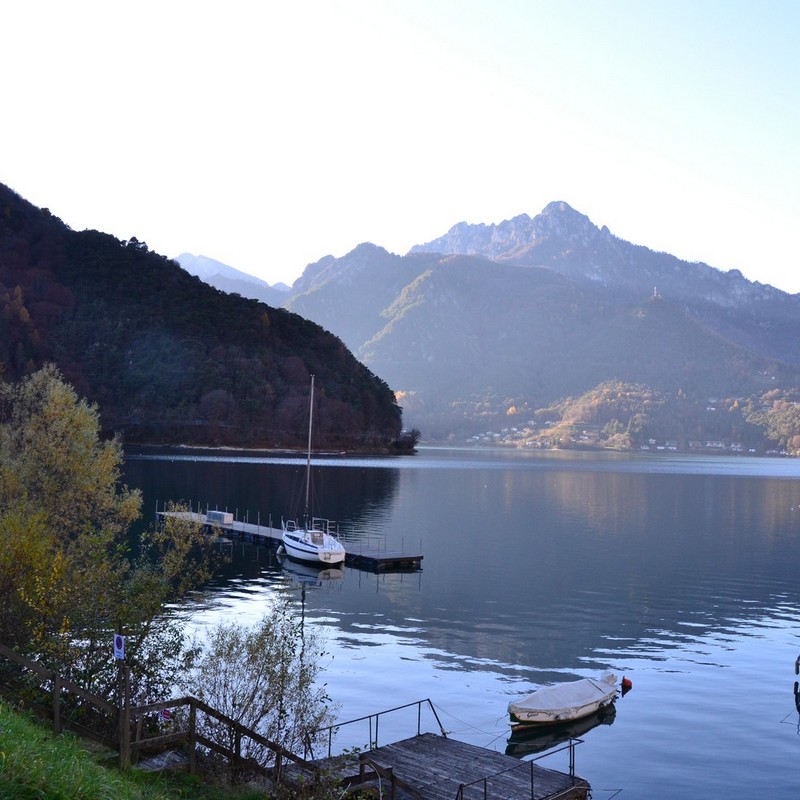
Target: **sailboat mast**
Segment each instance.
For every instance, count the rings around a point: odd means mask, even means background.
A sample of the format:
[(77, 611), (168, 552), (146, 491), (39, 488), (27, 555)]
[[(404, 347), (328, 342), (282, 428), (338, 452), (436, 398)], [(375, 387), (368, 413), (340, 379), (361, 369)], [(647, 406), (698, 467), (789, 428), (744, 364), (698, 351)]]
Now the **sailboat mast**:
[(313, 416), (314, 392), (315, 377), (312, 373), (311, 378), (311, 382), (309, 412), (308, 438), (307, 447), (307, 464), (306, 475), (305, 498), (305, 513), (306, 523), (308, 526), (308, 521), (310, 506), (311, 451)]

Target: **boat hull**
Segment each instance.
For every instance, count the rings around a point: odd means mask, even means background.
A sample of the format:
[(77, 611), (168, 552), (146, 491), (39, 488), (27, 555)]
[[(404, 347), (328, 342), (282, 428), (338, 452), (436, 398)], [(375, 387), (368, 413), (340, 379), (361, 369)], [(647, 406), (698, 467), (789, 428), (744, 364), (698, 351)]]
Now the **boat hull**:
[(510, 703), (508, 708), (512, 733), (518, 733), (531, 729), (561, 724), (581, 719), (597, 712), (614, 702), (617, 696), (616, 679), (614, 675), (607, 675), (598, 679), (586, 679), (545, 687), (536, 691), (519, 701)]
[[(336, 539), (328, 534), (320, 534), (316, 537), (314, 531), (301, 531), (291, 532), (283, 531), (282, 542), (286, 553), (289, 557), (303, 562), (330, 565), (343, 563), (345, 559), (345, 550), (342, 544)], [(315, 537), (322, 540), (315, 541)]]

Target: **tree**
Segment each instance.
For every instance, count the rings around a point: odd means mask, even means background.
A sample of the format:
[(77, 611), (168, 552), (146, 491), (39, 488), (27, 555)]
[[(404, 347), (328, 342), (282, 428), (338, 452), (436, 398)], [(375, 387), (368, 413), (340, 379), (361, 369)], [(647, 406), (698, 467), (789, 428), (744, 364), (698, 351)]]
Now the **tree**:
[(0, 564), (0, 578), (5, 600), (0, 616), (0, 634), (4, 641), (24, 647), (47, 643), (56, 650), (70, 638), (70, 631), (84, 627), (89, 619), (96, 618), (98, 606), (110, 602), (109, 592), (128, 567), (114, 552), (131, 522), (139, 515), (140, 495), (117, 486), (122, 448), (116, 440), (99, 442), (97, 409), (80, 400), (54, 367), (48, 366), (18, 384), (0, 386), (0, 549), (5, 554)]
[(116, 669), (111, 654), (112, 635), (121, 627), (128, 638), (125, 657), (132, 677), (131, 696), (134, 703), (167, 697), (197, 658), (198, 670), (188, 682), (202, 699), (290, 750), (303, 750), (314, 730), (332, 721), (323, 688), (316, 686), (321, 650), (317, 635), (294, 617), (288, 598), (278, 598), (271, 612), (251, 632), (233, 624), (216, 629), (200, 658), (196, 648), (186, 648), (184, 630), (165, 610), (165, 604), (210, 579), (215, 566), (213, 541), (183, 508), (173, 505), (163, 525), (141, 537), (141, 554), (134, 560), (127, 545), (130, 523), (140, 515), (140, 494), (119, 484), (122, 448), (117, 439), (101, 441), (97, 408), (81, 400), (53, 366), (48, 366), (17, 384), (0, 386), (0, 640), (34, 656), (79, 685), (113, 701), (117, 691)]
[[(334, 710), (329, 703), (324, 688), (315, 684), (320, 668), (320, 659), (324, 655), (317, 632), (305, 626), (293, 611), (290, 598), (284, 595), (278, 597), (272, 607), (255, 627), (247, 629), (235, 623), (222, 623), (210, 632), (206, 645), (197, 649), (197, 662), (186, 683), (187, 690), (241, 724), (295, 753), (303, 753), (314, 742), (316, 730), (332, 723)], [(203, 735), (229, 748), (233, 747), (232, 733), (228, 727), (202, 716), (198, 721)], [(264, 766), (270, 765), (273, 753), (249, 741), (243, 744), (243, 756), (253, 758)]]
[(199, 533), (199, 526), (185, 518), (145, 538), (145, 555), (134, 562), (128, 548), (129, 525), (140, 515), (140, 494), (120, 485), (121, 445), (117, 439), (101, 441), (97, 408), (80, 399), (54, 366), (47, 366), (15, 385), (0, 386), (0, 589), (3, 601), (0, 611), (0, 640), (37, 656), (88, 689), (110, 697), (116, 688), (113, 660), (109, 657), (112, 634), (122, 625), (131, 638), (126, 657), (136, 681), (133, 693), (142, 697), (162, 690), (180, 667), (183, 633), (162, 614), (164, 603), (208, 579), (207, 542)]
[(59, 530), (66, 541), (75, 540), (81, 533), (106, 534), (118, 540), (140, 514), (141, 500), (139, 493), (119, 485), (122, 446), (117, 438), (101, 442), (99, 435), (100, 427), (97, 407), (79, 399), (73, 388), (66, 383), (53, 365), (47, 365), (20, 383), (1, 387), (3, 413), (0, 419), (0, 468), (3, 472), (3, 492), (0, 496), (0, 509), (25, 502), (44, 515), (46, 524)]

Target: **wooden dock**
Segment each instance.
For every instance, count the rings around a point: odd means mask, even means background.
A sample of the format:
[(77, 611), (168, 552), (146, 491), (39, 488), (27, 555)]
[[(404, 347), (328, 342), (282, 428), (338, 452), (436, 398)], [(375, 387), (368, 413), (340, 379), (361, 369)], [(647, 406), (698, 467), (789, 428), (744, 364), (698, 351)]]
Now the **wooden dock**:
[[(206, 514), (188, 511), (183, 512), (157, 511), (157, 517), (162, 519), (167, 516), (189, 519), (220, 535), (269, 545), (277, 549), (282, 541), (282, 529), (236, 520), (221, 522), (209, 522)], [(396, 551), (384, 551), (377, 548), (356, 546), (345, 541), (345, 564), (351, 567), (374, 572), (397, 571), (413, 571), (421, 569), (421, 563), (423, 558), (421, 554)]]
[(417, 736), (371, 750), (345, 760), (325, 759), (317, 763), (324, 768), (335, 770), (340, 779), (342, 788), (351, 792), (376, 786), (379, 780), (384, 793), (398, 800), (549, 800), (588, 800), (590, 789), (589, 783), (580, 777), (545, 768), (532, 761), (522, 761), (498, 752), (431, 733), (424, 733)]

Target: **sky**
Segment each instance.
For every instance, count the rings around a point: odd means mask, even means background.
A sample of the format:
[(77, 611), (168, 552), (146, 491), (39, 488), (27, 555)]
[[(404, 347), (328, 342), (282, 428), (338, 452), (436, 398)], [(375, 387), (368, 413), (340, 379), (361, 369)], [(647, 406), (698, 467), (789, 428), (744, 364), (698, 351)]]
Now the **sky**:
[(796, 243), (800, 198), (800, 1), (790, 0), (223, 0), (28, 0), (3, 3), (0, 26), (0, 181), (77, 230), (97, 229), (122, 239), (137, 238), (165, 256), (204, 255), (268, 281), (291, 284), (309, 264), (328, 254), (340, 257), (367, 240), (398, 254), (444, 234), (457, 222), (495, 224), (523, 213), (534, 216), (552, 201), (564, 201), (622, 239), (726, 270), (737, 268), (748, 278), (800, 293), (800, 257)]

